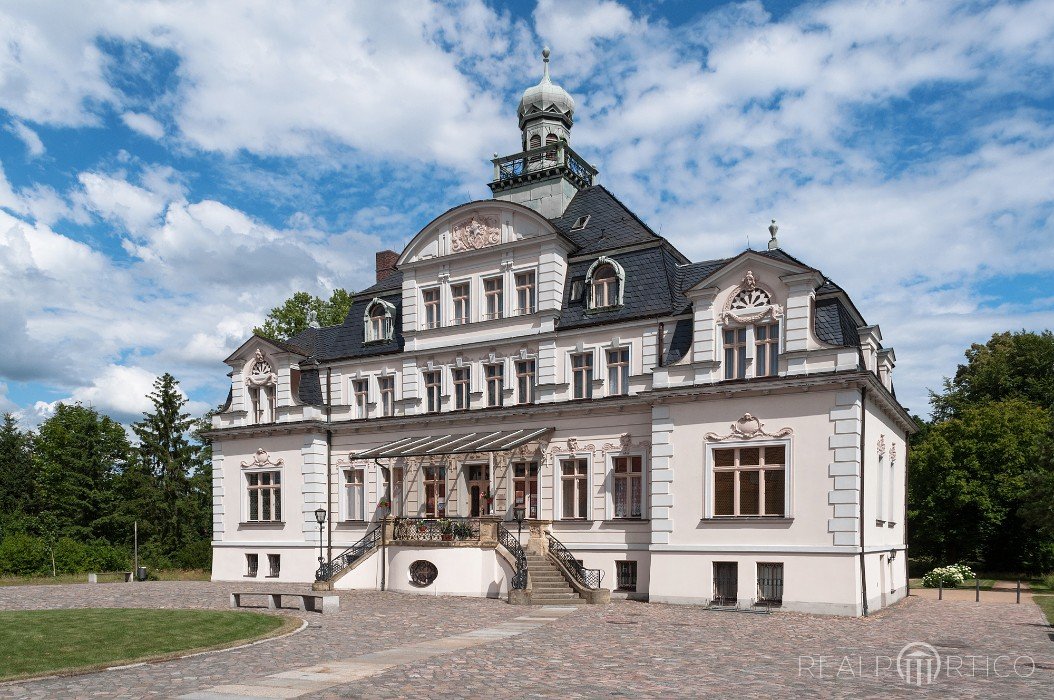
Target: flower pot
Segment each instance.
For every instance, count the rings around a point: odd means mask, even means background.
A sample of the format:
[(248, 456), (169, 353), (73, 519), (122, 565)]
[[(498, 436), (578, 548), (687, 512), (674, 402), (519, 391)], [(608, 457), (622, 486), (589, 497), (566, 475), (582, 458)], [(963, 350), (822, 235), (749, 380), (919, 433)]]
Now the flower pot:
[(450, 534), (442, 534), (441, 537), (443, 541), (452, 541), (454, 535)]

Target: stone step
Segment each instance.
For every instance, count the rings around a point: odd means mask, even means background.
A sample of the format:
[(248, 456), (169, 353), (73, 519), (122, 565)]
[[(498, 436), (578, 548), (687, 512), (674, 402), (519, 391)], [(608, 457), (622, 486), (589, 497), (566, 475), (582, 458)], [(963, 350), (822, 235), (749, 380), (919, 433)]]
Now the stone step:
[(580, 598), (558, 598), (554, 599), (532, 596), (531, 601), (531, 605), (587, 605), (588, 603)]
[(573, 589), (565, 583), (553, 582), (540, 582), (534, 581), (532, 588), (535, 590), (547, 590), (571, 592)]

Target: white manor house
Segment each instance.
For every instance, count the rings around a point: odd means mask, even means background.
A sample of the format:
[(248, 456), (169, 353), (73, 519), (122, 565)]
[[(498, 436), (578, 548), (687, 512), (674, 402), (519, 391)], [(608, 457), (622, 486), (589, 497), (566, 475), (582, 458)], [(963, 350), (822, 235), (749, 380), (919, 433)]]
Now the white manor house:
[(766, 251), (747, 250), (732, 258), (692, 262), (594, 181), (597, 171), (569, 147), (575, 101), (549, 78), (547, 50), (543, 78), (519, 102), (522, 151), (493, 160), (492, 199), (465, 203), (437, 216), (399, 252), (378, 252), (376, 284), (357, 293), (343, 325), (311, 328), (281, 343), (254, 335), (229, 357), (231, 394), (214, 421), (214, 580), (315, 583), (315, 587), (506, 598), (515, 603), (584, 603), (622, 596), (654, 601), (861, 615), (906, 596), (905, 472), (906, 438), (916, 427), (893, 393), (894, 353), (833, 280), (779, 248), (774, 224)]

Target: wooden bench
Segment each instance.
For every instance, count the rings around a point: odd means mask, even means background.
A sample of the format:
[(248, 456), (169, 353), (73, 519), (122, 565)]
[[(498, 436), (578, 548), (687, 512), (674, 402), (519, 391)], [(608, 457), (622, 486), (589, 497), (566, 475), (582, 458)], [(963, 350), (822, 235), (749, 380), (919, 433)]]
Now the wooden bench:
[(246, 596), (266, 596), (268, 610), (282, 609), (282, 597), (298, 598), (296, 609), (324, 614), (328, 612), (339, 612), (339, 596), (334, 594), (292, 592), (248, 591), (240, 591), (230, 593), (230, 607), (235, 608), (243, 607), (242, 598)]
[[(118, 576), (123, 576), (125, 584), (132, 581), (132, 572), (113, 572), (113, 575)], [(99, 573), (88, 573), (88, 583), (98, 583)], [(101, 575), (110, 575), (105, 573)]]

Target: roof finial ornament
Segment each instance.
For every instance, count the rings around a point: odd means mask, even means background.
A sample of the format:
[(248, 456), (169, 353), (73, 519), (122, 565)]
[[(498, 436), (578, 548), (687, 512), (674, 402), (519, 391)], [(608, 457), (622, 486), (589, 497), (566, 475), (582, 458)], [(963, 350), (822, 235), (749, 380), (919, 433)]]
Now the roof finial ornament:
[(549, 64), (549, 57), (551, 52), (548, 46), (544, 46), (542, 50), (543, 64), (543, 81), (550, 81)]
[(778, 240), (776, 236), (779, 228), (775, 219), (772, 219), (769, 227), (768, 228), (771, 238), (768, 244), (768, 250), (775, 250), (779, 248)]

